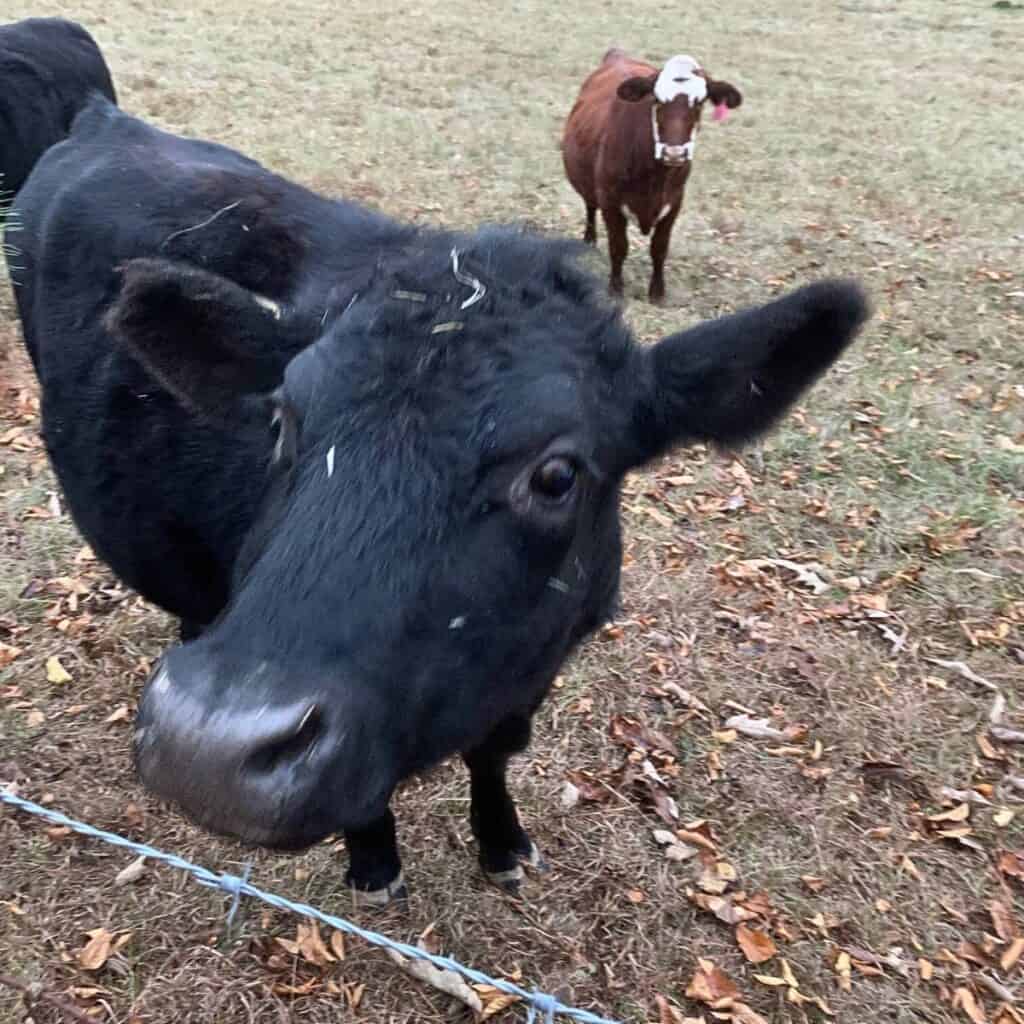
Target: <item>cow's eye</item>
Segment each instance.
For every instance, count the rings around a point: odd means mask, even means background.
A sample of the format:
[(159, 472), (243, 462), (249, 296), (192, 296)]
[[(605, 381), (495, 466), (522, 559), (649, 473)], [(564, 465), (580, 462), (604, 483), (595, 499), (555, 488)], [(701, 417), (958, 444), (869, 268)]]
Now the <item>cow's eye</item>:
[(570, 495), (576, 486), (578, 475), (577, 464), (572, 460), (564, 456), (554, 456), (547, 459), (537, 467), (530, 480), (530, 486), (535, 495), (549, 501), (555, 502), (562, 501)]

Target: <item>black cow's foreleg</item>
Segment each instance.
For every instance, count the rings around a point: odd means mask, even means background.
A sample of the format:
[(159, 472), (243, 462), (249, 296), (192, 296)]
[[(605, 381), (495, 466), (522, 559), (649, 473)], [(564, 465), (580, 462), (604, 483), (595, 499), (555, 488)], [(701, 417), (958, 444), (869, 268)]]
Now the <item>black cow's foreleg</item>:
[(507, 790), (506, 775), (509, 758), (527, 747), (530, 735), (530, 718), (525, 715), (512, 715), (502, 721), (479, 746), (462, 754), (470, 773), (471, 787), (470, 824), (479, 847), (479, 861), (489, 880), (512, 892), (517, 891), (524, 876), (523, 863), (539, 868), (544, 866), (537, 849), (520, 823), (515, 806)]
[(374, 906), (384, 906), (394, 899), (401, 899), (407, 896), (397, 846), (394, 815), (389, 811), (362, 829), (346, 830), (344, 834), (349, 857), (349, 868), (346, 874), (346, 883), (354, 892), (358, 902)]

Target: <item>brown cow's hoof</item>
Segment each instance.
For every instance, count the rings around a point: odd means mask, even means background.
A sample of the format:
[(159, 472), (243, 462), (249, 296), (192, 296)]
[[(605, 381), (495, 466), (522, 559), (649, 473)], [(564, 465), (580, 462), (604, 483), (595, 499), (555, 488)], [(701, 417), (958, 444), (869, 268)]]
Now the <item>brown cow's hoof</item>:
[(354, 901), (358, 907), (367, 907), (377, 910), (381, 910), (395, 903), (407, 901), (408, 897), (408, 891), (404, 881), (404, 876), (401, 871), (392, 882), (381, 888), (374, 890), (361, 890), (351, 886)]

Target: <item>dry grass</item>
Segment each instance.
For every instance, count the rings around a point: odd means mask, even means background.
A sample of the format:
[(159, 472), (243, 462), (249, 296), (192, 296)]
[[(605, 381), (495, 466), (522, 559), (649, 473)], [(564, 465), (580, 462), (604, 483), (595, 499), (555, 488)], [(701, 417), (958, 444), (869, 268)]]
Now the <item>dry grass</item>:
[[(996, 785), (1023, 765), (1011, 746), (1004, 762), (983, 758), (974, 737), (985, 729), (989, 695), (928, 659), (961, 660), (1002, 688), (1020, 722), (1024, 607), (1022, 324), (1022, 152), (1012, 137), (1024, 96), (1017, 46), (1021, 14), (967, 2), (711, 5), (668, 34), (664, 4), (607, 5), (386, 3), (353, 11), (317, 0), (189, 5), (83, 0), (74, 10), (104, 46), (125, 106), (168, 128), (233, 144), (293, 178), (410, 218), (455, 225), (516, 218), (577, 235), (583, 209), (563, 180), (556, 138), (580, 79), (613, 41), (655, 59), (669, 46), (693, 53), (744, 90), (747, 103), (725, 127), (708, 126), (669, 263), (669, 308), (633, 304), (628, 315), (646, 339), (827, 273), (856, 274), (873, 290), (878, 314), (862, 342), (775, 437), (744, 459), (750, 482), (723, 457), (692, 451), (635, 480), (626, 513), (629, 541), (622, 622), (582, 650), (538, 719), (534, 747), (514, 772), (521, 809), (554, 870), (521, 904), (496, 896), (474, 874), (463, 773), (447, 764), (403, 791), (396, 804), (412, 897), (407, 911), (369, 917), (348, 907), (340, 850), (327, 843), (299, 858), (256, 856), (255, 881), (409, 939), (433, 923), (446, 952), (490, 971), (521, 971), (527, 983), (632, 1022), (657, 1018), (656, 994), (696, 1013), (683, 994), (698, 957), (713, 959), (772, 1022), (820, 1018), (754, 981), (729, 929), (686, 899), (692, 867), (664, 861), (650, 834), (660, 823), (637, 789), (614, 786), (626, 752), (608, 736), (613, 715), (630, 715), (672, 738), (678, 774), (668, 780), (684, 821), (706, 818), (746, 891), (766, 891), (792, 941), (778, 940), (805, 992), (824, 996), (842, 1021), (966, 1021), (940, 997), (967, 975), (940, 956), (993, 930), (989, 902), (1023, 900), (991, 867), (995, 850), (1021, 848), (1023, 812), (1002, 828), (983, 807), (971, 815), (978, 851), (928, 837), (921, 815), (939, 807), (941, 786)], [(294, 1000), (267, 991), (294, 967), (267, 968), (269, 937), (294, 933), (294, 921), (245, 905), (231, 935), (222, 933), (224, 898), (160, 868), (125, 889), (112, 884), (126, 859), (99, 844), (51, 835), (37, 822), (3, 812), (0, 825), (0, 963), (5, 971), (57, 991), (99, 984), (100, 1019), (112, 1021), (436, 1021), (461, 1019), (447, 999), (400, 976), (377, 952), (357, 946), (331, 976), (367, 986), (356, 1011), (322, 989)], [(137, 696), (145, 665), (173, 637), (172, 623), (123, 592), (99, 566), (74, 561), (81, 544), (67, 518), (33, 518), (55, 488), (39, 453), (0, 445), (0, 637), (26, 652), (0, 673), (0, 777), (64, 810), (227, 871), (238, 870), (247, 853), (201, 834), (140, 792), (129, 770), (129, 726), (105, 719)], [(853, 597), (839, 583), (815, 598), (781, 572), (736, 580), (722, 563), (760, 556), (819, 561), (835, 582), (857, 576), (862, 593), (886, 596), (889, 619), (826, 612)], [(732, 702), (807, 728), (822, 757), (772, 755), (769, 742), (715, 738)], [(9, 293), (0, 293), (0, 360), (7, 427), (36, 424)], [(835, 945), (934, 961), (940, 973), (931, 983), (890, 968), (838, 991), (832, 961)], [(96, 979), (72, 962), (88, 928), (132, 931), (132, 940)], [(52, 610), (64, 576), (85, 580), (91, 621), (70, 637)], [(568, 772), (582, 769), (609, 780), (617, 795), (565, 811), (559, 799)], [(699, 695), (713, 714), (693, 716), (651, 691), (669, 679)], [(641, 296), (649, 266), (638, 237), (626, 271), (630, 297)], [(0, 1022), (28, 1020), (12, 993), (0, 991)], [(48, 684), (43, 663), (58, 653), (74, 682)], [(895, 652), (877, 623), (907, 638)], [(14, 0), (10, 18), (40, 12)], [(864, 773), (866, 760), (902, 767)], [(35, 1022), (61, 1019), (40, 1005)], [(827, 914), (828, 940), (811, 920)], [(814, 893), (800, 878), (825, 879)]]

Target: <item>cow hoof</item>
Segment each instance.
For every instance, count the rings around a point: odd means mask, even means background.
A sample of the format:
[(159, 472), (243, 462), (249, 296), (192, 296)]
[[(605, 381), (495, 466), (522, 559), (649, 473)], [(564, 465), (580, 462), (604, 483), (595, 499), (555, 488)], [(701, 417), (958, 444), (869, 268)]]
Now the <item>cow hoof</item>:
[(548, 865), (535, 844), (530, 842), (528, 850), (515, 851), (513, 855), (517, 861), (510, 869), (493, 871), (484, 869), (485, 875), (488, 881), (511, 895), (519, 895), (528, 872), (544, 873), (550, 870)]
[(357, 906), (381, 910), (394, 903), (406, 901), (408, 897), (408, 891), (404, 879), (403, 873), (399, 872), (398, 876), (386, 886), (372, 890), (364, 890), (350, 885), (353, 898)]

